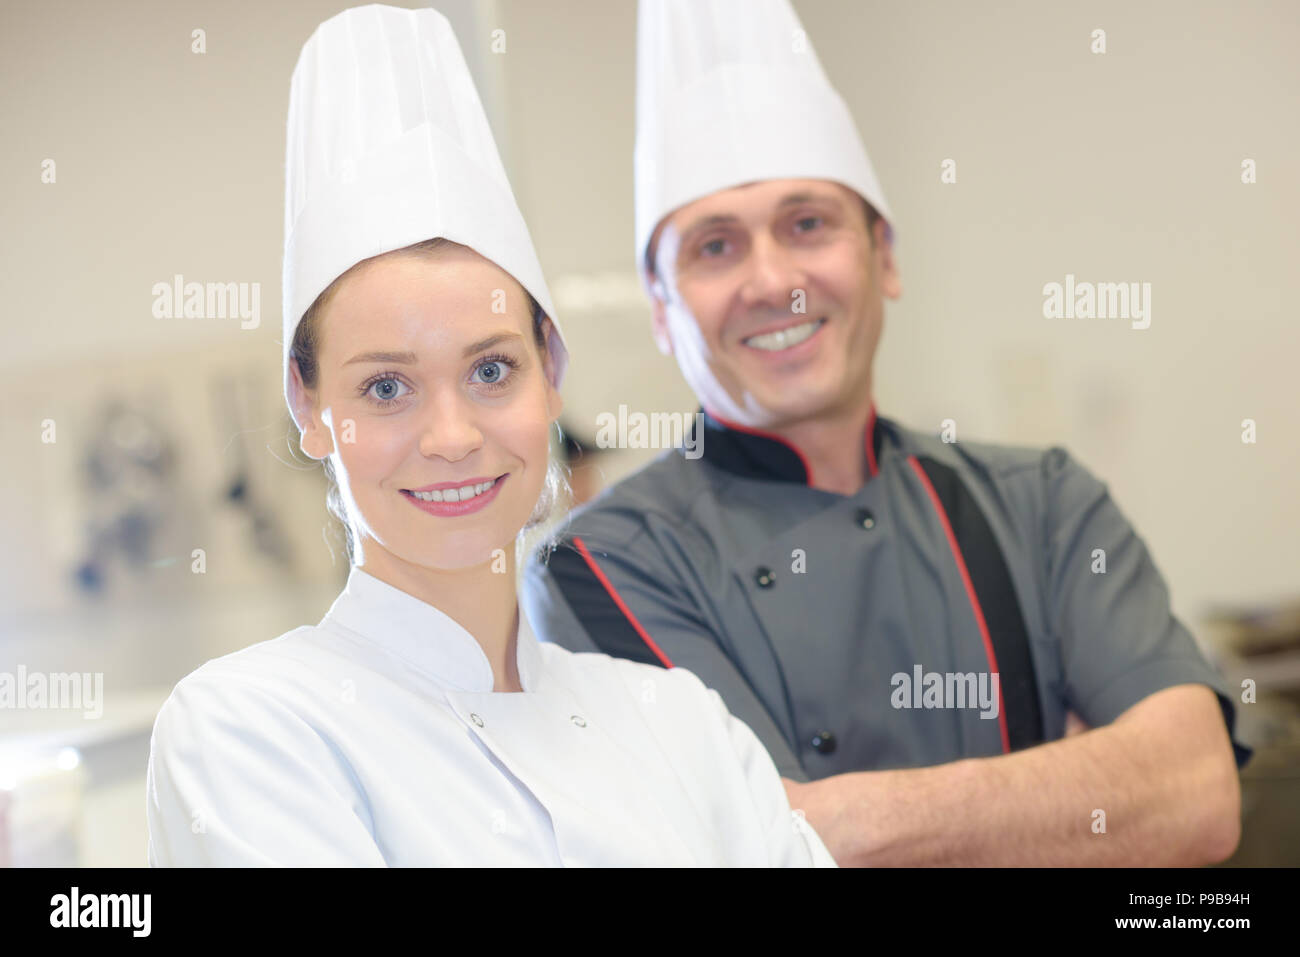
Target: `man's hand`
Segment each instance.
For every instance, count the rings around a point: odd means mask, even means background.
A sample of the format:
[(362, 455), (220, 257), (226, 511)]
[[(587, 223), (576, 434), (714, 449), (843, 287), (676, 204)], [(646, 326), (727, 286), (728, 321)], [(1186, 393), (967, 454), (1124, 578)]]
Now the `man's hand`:
[(1068, 737), (1091, 730), (1090, 726), (1085, 723), (1073, 710), (1067, 712), (1065, 724), (1064, 737)]
[(840, 775), (807, 784), (781, 777), (792, 811), (802, 811), (805, 821), (811, 825), (831, 853), (843, 867), (848, 863), (836, 851), (852, 842), (862, 841), (874, 846), (880, 838), (866, 832), (884, 818), (869, 814), (853, 815), (853, 805), (862, 801), (862, 806), (869, 808), (890, 800), (886, 779), (892, 772), (861, 772), (849, 775)]

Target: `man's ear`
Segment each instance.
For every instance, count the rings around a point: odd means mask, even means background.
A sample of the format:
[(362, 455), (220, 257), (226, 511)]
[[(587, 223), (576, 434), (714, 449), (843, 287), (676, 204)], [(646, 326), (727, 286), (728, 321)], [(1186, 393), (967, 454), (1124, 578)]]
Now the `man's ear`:
[(870, 254), (879, 257), (879, 267), (880, 285), (883, 296), (893, 299), (900, 299), (902, 292), (901, 277), (894, 252), (892, 231), (886, 221), (882, 218), (875, 223), (874, 230), (875, 247)]
[(673, 354), (671, 338), (668, 333), (665, 304), (667, 296), (667, 291), (662, 278), (650, 273), (648, 275), (651, 292), (651, 314), (652, 333), (661, 354), (668, 356)]
[(334, 451), (333, 439), (328, 429), (325, 428), (316, 414), (314, 397), (303, 384), (296, 357), (290, 357), (289, 402), (292, 417), (300, 432), (300, 444), (303, 452), (311, 458), (321, 460)]

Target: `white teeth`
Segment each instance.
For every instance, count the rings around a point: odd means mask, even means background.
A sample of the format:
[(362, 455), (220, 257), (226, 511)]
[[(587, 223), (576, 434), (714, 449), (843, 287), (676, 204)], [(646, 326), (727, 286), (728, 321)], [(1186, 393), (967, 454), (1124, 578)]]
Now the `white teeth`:
[(754, 336), (743, 340), (744, 344), (766, 351), (779, 351), (794, 346), (808, 339), (825, 320), (819, 319), (772, 333)]
[(465, 501), (482, 494), (494, 486), (494, 480), (462, 487), (424, 492), (410, 492), (414, 496), (424, 501), (441, 502), (452, 502)]

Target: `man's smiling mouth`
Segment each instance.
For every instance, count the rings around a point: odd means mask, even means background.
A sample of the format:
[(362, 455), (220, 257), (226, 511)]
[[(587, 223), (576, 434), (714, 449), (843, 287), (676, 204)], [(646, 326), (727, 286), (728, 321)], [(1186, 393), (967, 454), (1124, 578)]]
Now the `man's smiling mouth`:
[(742, 344), (764, 351), (775, 352), (795, 346), (811, 337), (827, 322), (826, 316), (774, 332), (751, 336), (742, 340)]

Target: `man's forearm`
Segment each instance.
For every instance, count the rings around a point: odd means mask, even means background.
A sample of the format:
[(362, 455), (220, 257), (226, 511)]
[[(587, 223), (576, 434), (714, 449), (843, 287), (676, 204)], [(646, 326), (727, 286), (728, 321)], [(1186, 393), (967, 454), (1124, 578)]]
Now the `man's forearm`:
[(1110, 865), (1195, 865), (1226, 857), (1236, 842), (1235, 824), (1240, 805), (1234, 764), (1225, 768), (1226, 730), (1216, 743), (1213, 726), (1168, 727), (1177, 712), (1168, 712), (1157, 719), (1123, 721), (1014, 754), (965, 760), (928, 768), (845, 774), (801, 786), (821, 793), (802, 792), (809, 807), (808, 818), (842, 865)]

